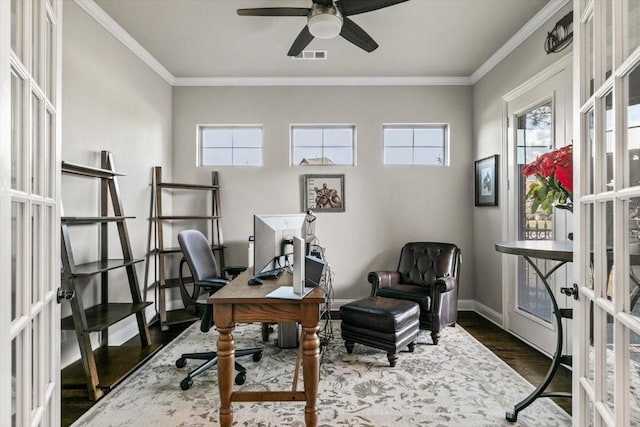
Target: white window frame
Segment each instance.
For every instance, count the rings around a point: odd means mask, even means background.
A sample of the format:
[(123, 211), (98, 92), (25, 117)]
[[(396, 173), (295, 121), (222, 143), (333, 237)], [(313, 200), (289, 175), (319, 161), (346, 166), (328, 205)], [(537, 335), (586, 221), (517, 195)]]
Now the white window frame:
[[(308, 167), (311, 166), (336, 166), (349, 167), (356, 166), (356, 151), (357, 129), (355, 124), (290, 124), (290, 166)], [(350, 129), (352, 133), (352, 140), (351, 144), (352, 156), (352, 163), (316, 164), (311, 165), (296, 163), (294, 162), (296, 149), (301, 147), (296, 145), (294, 138), (294, 129), (319, 129), (323, 130), (332, 129)], [(324, 137), (323, 138), (322, 145), (318, 147), (324, 151), (325, 146)]]
[[(263, 125), (259, 124), (199, 124), (197, 127), (197, 142), (198, 146), (197, 157), (197, 165), (201, 167), (209, 167), (213, 166), (218, 167), (262, 167), (264, 164), (264, 138)], [(258, 129), (260, 132), (260, 147), (230, 147), (232, 158), (237, 149), (251, 149), (258, 150), (260, 159), (259, 164), (235, 164), (232, 160), (231, 164), (216, 163), (206, 164), (204, 162), (204, 152), (205, 148), (203, 142), (203, 131), (209, 129), (221, 129), (233, 131), (237, 129)]]
[[(384, 166), (428, 167), (446, 167), (450, 166), (450, 151), (449, 146), (450, 136), (450, 125), (447, 123), (387, 123), (382, 126), (383, 142), (383, 157), (382, 161)], [(415, 163), (415, 156), (414, 160), (411, 164), (407, 163), (388, 163), (386, 159), (386, 149), (395, 147), (387, 145), (385, 134), (386, 129), (411, 129), (415, 132), (416, 129), (442, 129), (444, 132), (444, 139), (442, 147), (443, 160), (442, 164)], [(405, 148), (407, 147), (394, 146), (398, 148)], [(415, 143), (410, 147), (415, 148)]]

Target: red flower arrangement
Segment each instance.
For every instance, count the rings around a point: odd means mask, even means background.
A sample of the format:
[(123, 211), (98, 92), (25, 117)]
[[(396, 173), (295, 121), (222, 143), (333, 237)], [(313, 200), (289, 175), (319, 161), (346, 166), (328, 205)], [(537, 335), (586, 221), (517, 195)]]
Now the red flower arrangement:
[(533, 161), (527, 164), (523, 168), (523, 174), (526, 176), (535, 176), (537, 181), (531, 184), (525, 198), (532, 199), (531, 213), (535, 213), (540, 208), (548, 214), (552, 214), (553, 206), (572, 209), (573, 189), (573, 148), (571, 144), (553, 151), (547, 152), (539, 156)]

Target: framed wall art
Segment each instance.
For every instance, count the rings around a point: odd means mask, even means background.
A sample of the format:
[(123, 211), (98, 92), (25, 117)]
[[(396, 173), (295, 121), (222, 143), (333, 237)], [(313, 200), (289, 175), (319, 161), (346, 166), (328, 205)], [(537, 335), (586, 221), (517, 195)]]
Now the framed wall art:
[(303, 205), (305, 212), (309, 210), (316, 212), (345, 212), (345, 189), (344, 174), (337, 174), (335, 175), (304, 175)]
[(475, 161), (475, 206), (498, 206), (498, 193), (499, 189), (498, 172), (498, 155), (494, 155)]

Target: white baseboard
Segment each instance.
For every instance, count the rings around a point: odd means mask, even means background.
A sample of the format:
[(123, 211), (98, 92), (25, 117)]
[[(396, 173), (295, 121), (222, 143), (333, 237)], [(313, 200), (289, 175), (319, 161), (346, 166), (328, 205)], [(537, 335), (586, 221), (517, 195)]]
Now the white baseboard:
[(473, 311), (479, 314), (483, 317), (492, 322), (501, 328), (505, 329), (504, 328), (503, 314), (496, 311), (477, 301), (473, 301), (473, 308), (468, 311)]

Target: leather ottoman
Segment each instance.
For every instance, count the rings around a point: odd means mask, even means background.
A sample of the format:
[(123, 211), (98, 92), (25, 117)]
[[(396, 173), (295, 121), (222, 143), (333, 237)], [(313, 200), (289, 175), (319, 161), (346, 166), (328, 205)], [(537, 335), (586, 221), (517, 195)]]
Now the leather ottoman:
[(401, 348), (408, 347), (409, 352), (413, 352), (415, 348), (415, 342), (419, 333), (419, 319), (420, 311), (418, 303), (410, 301), (374, 296), (370, 296), (349, 303), (340, 307), (341, 332), (348, 354), (352, 353), (355, 343), (361, 344), (386, 351), (390, 366), (394, 367), (398, 358), (398, 354)]

